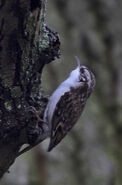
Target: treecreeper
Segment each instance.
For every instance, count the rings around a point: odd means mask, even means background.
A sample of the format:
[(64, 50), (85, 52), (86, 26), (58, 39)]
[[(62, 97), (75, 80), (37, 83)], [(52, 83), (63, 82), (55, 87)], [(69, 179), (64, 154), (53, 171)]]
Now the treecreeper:
[[(37, 118), (37, 122), (41, 124), (43, 129), (43, 134), (39, 136), (37, 140), (33, 143), (29, 143), (30, 145), (19, 152), (18, 155), (19, 156), (32, 148), (41, 142), (48, 137), (50, 137), (50, 141), (48, 149), (48, 151), (51, 151), (56, 145), (60, 143), (62, 139), (63, 139), (76, 123), (84, 109), (85, 105), (95, 86), (96, 82), (94, 74), (86, 67), (81, 65), (79, 58), (75, 56), (77, 63), (77, 68), (72, 71), (67, 79), (58, 86), (58, 87), (53, 93), (50, 97), (45, 110), (44, 113), (43, 119), (40, 118), (39, 113), (34, 107), (31, 107), (31, 111), (34, 113)], [(38, 125), (36, 128), (38, 129)]]
[(88, 98), (91, 94), (96, 83), (95, 77), (93, 73), (86, 67), (81, 65), (79, 58), (76, 55), (76, 60), (78, 65), (75, 70), (72, 71), (67, 79), (59, 85), (59, 87), (54, 91), (49, 100), (46, 108), (44, 114), (44, 119), (43, 117), (44, 122), (46, 122), (50, 131), (50, 143), (47, 151), (51, 151), (57, 144), (61, 142), (61, 141), (67, 134), (72, 128), (78, 120), (80, 116), (83, 111)]

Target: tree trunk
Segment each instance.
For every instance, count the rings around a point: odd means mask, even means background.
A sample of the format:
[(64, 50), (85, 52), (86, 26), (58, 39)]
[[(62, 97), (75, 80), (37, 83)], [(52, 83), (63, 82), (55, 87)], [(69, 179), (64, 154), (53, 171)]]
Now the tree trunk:
[(32, 106), (36, 107), (37, 110), (41, 109), (41, 115), (42, 117), (47, 100), (42, 94), (41, 89), (41, 76), (44, 65), (50, 62), (59, 56), (59, 49), (60, 43), (57, 34), (47, 27), (45, 23), (45, 1), (37, 0), (29, 0), (31, 1), (23, 0), (15, 0), (17, 1), (5, 0), (6, 1), (1, 0), (0, 3), (0, 178), (5, 173), (16, 158), (20, 149), (23, 144), (27, 143), (31, 144), (35, 142), (42, 133), (41, 126), (36, 131), (37, 121), (35, 115), (29, 112), (29, 107)]

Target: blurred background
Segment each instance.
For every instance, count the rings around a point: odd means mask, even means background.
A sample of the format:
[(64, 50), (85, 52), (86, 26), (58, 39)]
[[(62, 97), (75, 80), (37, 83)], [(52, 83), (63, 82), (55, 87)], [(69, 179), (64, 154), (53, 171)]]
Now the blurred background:
[(24, 154), (18, 158), (8, 172), (1, 181), (0, 185), (84, 185), (122, 185), (122, 1), (120, 0), (63, 0), (53, 0), (48, 1), (47, 10), (47, 18), (48, 26), (59, 33), (61, 41), (61, 57), (45, 67), (43, 72), (42, 83), (45, 94), (50, 95), (62, 81), (66, 79), (71, 71), (76, 67), (76, 62), (73, 56), (77, 55), (81, 60), (82, 64), (90, 68), (94, 73), (96, 77), (96, 86), (92, 95), (88, 101), (84, 111), (79, 121), (74, 128), (56, 148), (48, 154), (47, 149), (49, 140), (46, 140), (31, 151)]

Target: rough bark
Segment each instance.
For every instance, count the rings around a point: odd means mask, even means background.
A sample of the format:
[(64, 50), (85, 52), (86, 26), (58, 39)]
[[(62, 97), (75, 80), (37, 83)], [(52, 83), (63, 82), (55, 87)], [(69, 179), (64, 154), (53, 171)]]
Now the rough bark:
[(50, 62), (59, 56), (59, 47), (60, 43), (57, 34), (47, 27), (44, 21), (44, 10), (44, 5), (45, 1), (37, 0), (29, 0), (31, 1), (23, 0), (18, 0), (14, 1), (10, 0), (3, 1), (1, 0), (0, 3), (0, 178), (5, 173), (16, 158), (20, 149), (23, 144), (27, 143), (31, 144), (35, 142), (42, 133), (43, 132), (41, 126), (39, 126), (39, 129), (36, 129), (37, 121), (36, 117), (28, 111), (30, 106), (33, 106), (41, 110), (41, 115), (42, 117), (47, 100), (42, 94), (41, 89), (41, 75), (44, 65)]

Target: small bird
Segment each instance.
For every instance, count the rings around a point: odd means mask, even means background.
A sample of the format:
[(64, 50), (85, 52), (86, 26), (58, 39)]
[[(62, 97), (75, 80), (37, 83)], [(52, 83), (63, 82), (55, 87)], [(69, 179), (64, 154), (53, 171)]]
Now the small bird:
[(84, 109), (85, 104), (93, 89), (96, 83), (94, 74), (90, 71), (89, 71), (87, 67), (81, 65), (79, 58), (76, 55), (75, 57), (78, 65), (76, 69), (72, 71), (67, 79), (59, 85), (59, 86), (53, 93), (50, 98), (44, 113), (44, 121), (49, 124), (48, 125), (51, 132), (50, 137), (50, 143), (47, 151), (51, 151), (67, 134), (72, 128), (78, 120), (80, 116)]

